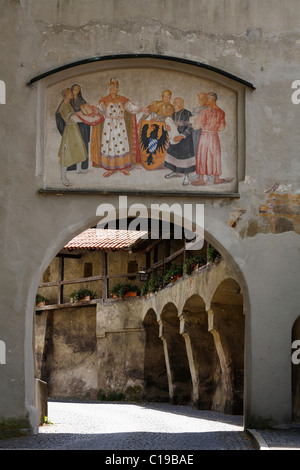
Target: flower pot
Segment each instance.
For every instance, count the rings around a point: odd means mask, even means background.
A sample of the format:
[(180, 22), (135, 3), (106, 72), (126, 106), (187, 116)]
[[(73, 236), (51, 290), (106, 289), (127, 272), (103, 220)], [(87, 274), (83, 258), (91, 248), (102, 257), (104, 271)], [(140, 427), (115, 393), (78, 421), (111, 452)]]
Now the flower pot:
[(125, 295), (125, 297), (133, 297), (137, 296), (137, 292), (126, 292)]
[(36, 305), (36, 307), (41, 307), (46, 305), (46, 302), (44, 301), (40, 301), (42, 302), (38, 302)]
[(90, 301), (90, 296), (86, 296), (80, 299), (79, 300), (80, 302), (89, 301)]
[(180, 278), (183, 276), (180, 275), (176, 275), (172, 280), (171, 282), (174, 283)]

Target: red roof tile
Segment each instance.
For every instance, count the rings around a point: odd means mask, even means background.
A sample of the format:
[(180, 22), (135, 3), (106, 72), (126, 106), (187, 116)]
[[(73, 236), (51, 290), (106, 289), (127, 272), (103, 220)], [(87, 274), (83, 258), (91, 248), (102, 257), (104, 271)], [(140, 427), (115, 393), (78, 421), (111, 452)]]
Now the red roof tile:
[(72, 239), (63, 249), (72, 250), (84, 249), (91, 250), (127, 250), (140, 240), (146, 240), (142, 238), (148, 232), (142, 231), (114, 230), (90, 228)]

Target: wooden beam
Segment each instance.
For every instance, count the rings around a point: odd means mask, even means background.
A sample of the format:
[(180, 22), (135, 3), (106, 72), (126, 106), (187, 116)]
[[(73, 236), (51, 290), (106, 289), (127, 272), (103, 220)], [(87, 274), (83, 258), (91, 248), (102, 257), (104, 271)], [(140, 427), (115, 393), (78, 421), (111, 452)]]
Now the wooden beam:
[[(72, 303), (56, 304), (51, 304), (43, 306), (36, 307), (34, 311), (39, 312), (46, 310), (53, 310), (71, 308), (80, 308), (85, 307), (94, 306), (99, 303), (103, 303), (104, 299), (100, 298), (101, 299), (94, 299), (87, 301), (81, 301)], [(107, 302), (115, 302), (120, 300), (118, 299), (108, 298), (104, 301)], [(131, 297), (123, 299), (121, 300), (132, 300), (139, 299), (139, 297), (135, 296), (137, 297)]]
[(101, 275), (97, 276), (93, 276), (84, 278), (80, 278), (76, 279), (66, 280), (62, 281), (62, 284), (65, 285), (81, 283), (95, 281), (102, 280), (103, 276)]
[(170, 239), (166, 239), (165, 241), (165, 245), (163, 261), (163, 277), (166, 273), (166, 264), (167, 264), (166, 260), (170, 255)]
[(108, 287), (107, 268), (107, 254), (104, 250), (102, 253), (102, 297), (103, 299), (107, 299), (108, 295)]
[(89, 301), (76, 302), (72, 303), (51, 304), (43, 306), (37, 307), (34, 309), (38, 312), (46, 310), (53, 310), (67, 308), (76, 308), (80, 307), (93, 306), (97, 304), (98, 303), (102, 303), (104, 299), (100, 298), (102, 299), (93, 299)]
[(183, 248), (182, 248), (168, 257), (152, 265), (151, 268), (152, 270), (153, 268), (155, 269), (161, 266), (165, 263), (168, 263), (172, 261), (182, 254), (184, 252), (185, 248), (184, 246)]
[(58, 282), (58, 304), (62, 304), (63, 302), (63, 284), (62, 284), (64, 276), (64, 258), (60, 256), (59, 261)]
[(59, 253), (55, 256), (59, 258), (61, 257), (68, 258), (78, 259), (81, 259), (82, 255), (80, 254), (75, 254), (63, 253)]
[(40, 283), (38, 287), (40, 288), (47, 287), (57, 286), (59, 285), (58, 281), (52, 281), (54, 282)]
[[(57, 281), (45, 283), (41, 283), (39, 284), (39, 288), (47, 287), (51, 287), (55, 286), (64, 285), (76, 284), (80, 283), (98, 281), (103, 279), (103, 275), (97, 275), (99, 276), (94, 276), (83, 278), (72, 279), (66, 280)], [(124, 277), (136, 276), (138, 275), (137, 271), (132, 273), (123, 273), (107, 275), (106, 276), (107, 279), (113, 278)]]
[(137, 276), (138, 274), (138, 272), (131, 272), (133, 273), (129, 273), (113, 274), (107, 275), (107, 277), (108, 279), (122, 277), (126, 277)]

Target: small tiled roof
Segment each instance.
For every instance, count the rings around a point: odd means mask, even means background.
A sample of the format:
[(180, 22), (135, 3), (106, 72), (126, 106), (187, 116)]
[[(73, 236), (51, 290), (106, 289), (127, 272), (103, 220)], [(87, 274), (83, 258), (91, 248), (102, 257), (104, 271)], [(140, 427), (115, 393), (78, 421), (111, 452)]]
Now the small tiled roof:
[(94, 228), (90, 228), (80, 234), (71, 240), (64, 248), (66, 250), (128, 250), (140, 242), (145, 242), (146, 240), (142, 237), (148, 233), (144, 231), (102, 229)]

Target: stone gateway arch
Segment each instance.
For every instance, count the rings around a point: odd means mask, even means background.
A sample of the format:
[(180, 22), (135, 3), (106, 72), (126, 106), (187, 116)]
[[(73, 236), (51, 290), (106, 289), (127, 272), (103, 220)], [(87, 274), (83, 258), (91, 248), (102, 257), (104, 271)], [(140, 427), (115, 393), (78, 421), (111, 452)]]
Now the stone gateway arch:
[[(204, 239), (219, 251), (230, 274), (219, 281), (214, 291), (191, 278), (169, 288), (172, 296), (161, 292), (153, 298), (142, 301), (139, 319), (146, 353), (153, 346), (165, 361), (157, 378), (152, 355), (143, 361), (149, 399), (157, 397), (159, 386), (164, 399), (189, 400), (200, 406), (240, 412), (243, 407), (245, 427), (262, 428), (291, 424), (299, 415), (298, 374), (291, 360), (291, 343), (298, 340), (299, 292), (299, 193), (297, 167), (299, 140), (297, 105), (291, 99), (298, 69), (296, 17), (288, 13), (298, 9), (297, 0), (289, 0), (289, 8), (255, 0), (244, 3), (189, 0), (183, 4), (167, 1), (165, 10), (158, 0), (151, 1), (151, 13), (145, 10), (143, 2), (132, 0), (119, 3), (91, 0), (84, 9), (72, 7), (80, 1), (30, 0), (26, 2), (6, 2), (2, 12), (0, 79), (6, 84), (5, 103), (0, 103), (2, 139), (1, 204), (0, 337), (5, 345), (5, 360), (0, 360), (0, 429), (12, 428), (37, 433), (39, 420), (35, 382), (35, 357), (33, 348), (35, 299), (42, 276), (54, 258), (72, 238), (98, 223), (97, 208), (103, 204), (118, 208), (119, 196), (127, 196), (129, 205), (143, 203), (149, 212), (152, 204), (179, 204), (204, 205)], [(176, 370), (176, 357), (180, 357), (180, 371)], [(206, 367), (201, 367), (204, 352), (207, 359)], [(195, 150), (193, 136), (200, 139)], [(202, 103), (202, 93), (210, 98)]]

